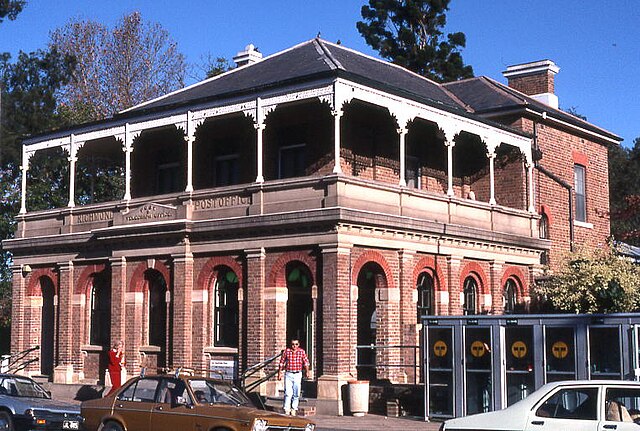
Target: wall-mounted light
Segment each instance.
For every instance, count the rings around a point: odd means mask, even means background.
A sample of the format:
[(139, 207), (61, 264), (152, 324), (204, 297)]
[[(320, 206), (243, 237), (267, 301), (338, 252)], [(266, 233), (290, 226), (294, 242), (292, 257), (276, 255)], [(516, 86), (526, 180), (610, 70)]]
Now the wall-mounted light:
[(21, 269), (23, 277), (25, 277), (30, 273), (32, 272), (32, 268), (27, 264), (21, 266)]

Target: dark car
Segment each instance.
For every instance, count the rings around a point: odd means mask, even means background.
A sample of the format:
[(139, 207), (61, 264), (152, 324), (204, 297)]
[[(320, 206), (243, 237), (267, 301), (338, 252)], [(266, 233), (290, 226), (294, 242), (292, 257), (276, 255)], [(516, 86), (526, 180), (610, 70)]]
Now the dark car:
[(237, 431), (273, 431), (277, 430), (298, 431), (314, 431), (316, 425), (302, 417), (288, 416), (255, 408), (243, 391), (227, 381), (195, 376), (175, 375), (142, 376), (131, 379), (115, 393), (107, 397), (83, 402), (81, 408), (86, 430), (95, 431), (151, 430), (156, 431), (210, 431), (214, 430)]
[(80, 405), (53, 400), (48, 392), (33, 380), (28, 377), (10, 374), (0, 374), (0, 430), (18, 431), (27, 430), (81, 430), (83, 420), (80, 414)]

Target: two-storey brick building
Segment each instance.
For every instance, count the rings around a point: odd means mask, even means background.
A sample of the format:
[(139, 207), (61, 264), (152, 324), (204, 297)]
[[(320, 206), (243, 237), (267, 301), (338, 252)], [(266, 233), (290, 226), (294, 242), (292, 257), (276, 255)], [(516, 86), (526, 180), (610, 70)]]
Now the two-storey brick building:
[[(29, 138), (24, 145), (22, 204), (16, 236), (2, 245), (14, 255), (12, 352), (40, 344), (40, 359), (27, 371), (54, 376), (56, 381), (97, 380), (104, 374), (104, 353), (112, 341), (124, 339), (130, 368), (134, 372), (142, 365), (208, 367), (210, 360), (237, 361), (240, 371), (279, 352), (291, 336), (299, 338), (311, 357), (320, 410), (339, 411), (342, 385), (351, 378), (386, 378), (398, 383), (413, 378), (413, 368), (384, 367), (388, 364), (414, 364), (415, 351), (389, 348), (357, 353), (356, 345), (409, 346), (418, 344), (418, 314), (499, 314), (527, 307), (531, 285), (548, 259), (553, 266), (570, 244), (603, 244), (609, 232), (606, 147), (621, 140), (616, 136), (546, 104), (553, 95), (553, 63), (509, 70), (511, 83), (547, 81), (546, 88), (511, 88), (482, 77), (441, 86), (396, 66), (317, 38), (265, 58), (250, 46), (237, 57), (239, 68), (132, 108), (106, 120)], [(61, 148), (69, 161), (69, 202), (67, 207), (31, 213), (27, 207), (30, 162), (36, 153), (58, 154)], [(123, 177), (120, 199), (103, 201), (75, 185), (97, 157), (111, 164)], [(569, 194), (577, 180), (580, 193)], [(362, 365), (380, 363), (377, 370)]]

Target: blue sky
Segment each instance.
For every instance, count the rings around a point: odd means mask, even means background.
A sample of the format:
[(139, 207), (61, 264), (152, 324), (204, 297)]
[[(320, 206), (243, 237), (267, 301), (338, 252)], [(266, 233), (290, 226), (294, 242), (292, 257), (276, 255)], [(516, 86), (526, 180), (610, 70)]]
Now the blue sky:
[[(630, 146), (640, 133), (640, 0), (614, 0), (607, 2), (588, 0), (451, 0), (447, 32), (462, 31), (467, 35), (467, 47), (462, 51), (465, 62), (473, 66), (476, 75), (485, 75), (502, 82), (506, 82), (501, 73), (509, 65), (550, 58), (561, 68), (556, 80), (556, 91), (563, 109), (573, 107), (590, 121), (624, 138), (623, 145)], [(364, 0), (325, 0), (319, 1), (281, 0), (190, 0), (179, 2), (172, 0), (29, 0), (26, 8), (16, 21), (4, 21), (0, 26), (0, 52), (32, 51), (47, 46), (50, 31), (65, 24), (71, 18), (88, 18), (111, 26), (124, 14), (139, 10), (144, 19), (157, 22), (169, 31), (190, 63), (201, 63), (201, 58), (209, 54), (230, 59), (248, 43), (253, 43), (266, 56), (314, 37), (320, 32), (323, 38), (330, 41), (341, 40), (343, 45), (371, 55), (376, 55), (366, 44), (355, 28)]]

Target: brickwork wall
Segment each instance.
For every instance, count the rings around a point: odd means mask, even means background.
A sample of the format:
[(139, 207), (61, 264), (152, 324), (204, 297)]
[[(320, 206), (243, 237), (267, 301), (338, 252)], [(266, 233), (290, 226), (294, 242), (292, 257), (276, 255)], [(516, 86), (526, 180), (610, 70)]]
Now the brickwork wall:
[(509, 87), (513, 88), (525, 94), (532, 95), (547, 93), (554, 93), (555, 88), (554, 85), (554, 76), (556, 75), (549, 71), (545, 73), (541, 73), (533, 75), (524, 76), (509, 78)]
[[(576, 224), (574, 231), (574, 239), (577, 250), (582, 247), (594, 248), (606, 246), (606, 241), (610, 233), (609, 220), (608, 165), (607, 148), (600, 144), (546, 124), (536, 124), (537, 142), (543, 154), (539, 164), (556, 175), (569, 185), (574, 186), (574, 163), (588, 161), (586, 168), (587, 226)], [(549, 256), (550, 267), (555, 270), (570, 248), (569, 201), (569, 191), (539, 171), (534, 169), (535, 200), (539, 211), (543, 205), (549, 210), (550, 219), (549, 234), (552, 244)], [(534, 123), (524, 118), (512, 123), (512, 125), (530, 133), (534, 132)], [(575, 153), (583, 155), (574, 161)]]

